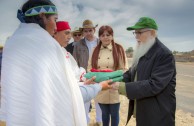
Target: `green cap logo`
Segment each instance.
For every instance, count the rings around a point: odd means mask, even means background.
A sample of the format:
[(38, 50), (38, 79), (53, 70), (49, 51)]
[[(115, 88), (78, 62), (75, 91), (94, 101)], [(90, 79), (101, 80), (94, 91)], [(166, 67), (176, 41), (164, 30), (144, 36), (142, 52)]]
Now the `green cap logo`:
[(140, 29), (149, 28), (153, 29), (158, 30), (158, 27), (156, 23), (152, 18), (146, 17), (141, 17), (135, 25), (127, 28), (127, 30), (131, 31), (129, 30), (135, 30)]

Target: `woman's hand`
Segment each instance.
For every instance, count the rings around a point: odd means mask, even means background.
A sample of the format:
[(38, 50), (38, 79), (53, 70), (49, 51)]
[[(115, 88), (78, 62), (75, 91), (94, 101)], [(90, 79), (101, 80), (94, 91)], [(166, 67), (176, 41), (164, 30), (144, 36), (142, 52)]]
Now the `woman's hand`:
[(109, 84), (113, 81), (111, 80), (105, 80), (107, 81), (103, 81), (98, 84), (102, 86), (102, 90), (111, 89), (113, 87)]

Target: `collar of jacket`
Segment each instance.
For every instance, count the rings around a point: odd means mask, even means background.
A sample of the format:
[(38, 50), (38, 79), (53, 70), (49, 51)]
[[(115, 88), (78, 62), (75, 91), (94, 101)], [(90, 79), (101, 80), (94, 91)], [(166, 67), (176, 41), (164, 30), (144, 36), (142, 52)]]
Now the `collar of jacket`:
[(149, 59), (157, 50), (157, 48), (156, 48), (160, 42), (160, 40), (156, 37), (155, 43), (154, 44), (144, 56), (145, 56), (145, 58)]
[(102, 44), (100, 50), (106, 49), (111, 50), (112, 50), (112, 44), (110, 44), (106, 47), (105, 48)]
[[(80, 43), (83, 45), (87, 46), (85, 39), (86, 38), (84, 38), (80, 40)], [(96, 38), (97, 40), (97, 44), (99, 44), (99, 40), (100, 39)]]

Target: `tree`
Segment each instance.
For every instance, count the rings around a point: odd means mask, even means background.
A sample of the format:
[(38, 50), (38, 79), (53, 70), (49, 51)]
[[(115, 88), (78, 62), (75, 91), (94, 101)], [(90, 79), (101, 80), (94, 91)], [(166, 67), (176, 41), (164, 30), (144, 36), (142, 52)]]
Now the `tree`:
[(172, 51), (173, 55), (175, 55), (180, 52), (176, 51), (173, 51), (173, 53)]
[(125, 51), (128, 58), (132, 57), (133, 54), (132, 54), (134, 50), (133, 51), (133, 47), (130, 47)]
[(126, 51), (126, 53), (132, 53), (134, 51), (133, 48), (134, 47), (129, 47)]

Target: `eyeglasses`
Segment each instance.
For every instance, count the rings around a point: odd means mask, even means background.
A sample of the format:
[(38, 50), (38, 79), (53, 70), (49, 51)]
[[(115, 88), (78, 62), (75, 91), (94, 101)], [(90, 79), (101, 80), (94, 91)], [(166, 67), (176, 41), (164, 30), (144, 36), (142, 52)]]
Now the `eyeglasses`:
[(81, 34), (75, 34), (72, 36), (76, 37), (81, 36)]
[(133, 32), (133, 33), (135, 36), (140, 35), (145, 32), (149, 31), (151, 30), (145, 30), (145, 31)]

